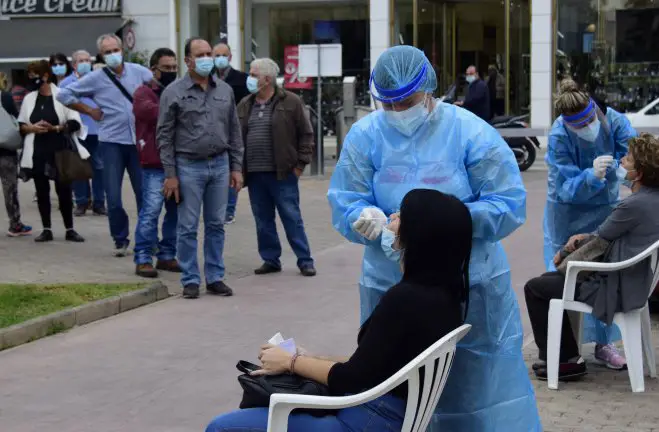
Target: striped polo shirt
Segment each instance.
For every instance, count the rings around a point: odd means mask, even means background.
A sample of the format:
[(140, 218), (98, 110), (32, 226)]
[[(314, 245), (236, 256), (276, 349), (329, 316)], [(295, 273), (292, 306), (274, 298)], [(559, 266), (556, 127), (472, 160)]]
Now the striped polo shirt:
[(265, 104), (261, 104), (255, 101), (248, 121), (245, 151), (246, 155), (247, 171), (251, 173), (258, 172), (276, 172), (276, 167), (272, 137), (272, 126), (273, 100), (272, 98)]

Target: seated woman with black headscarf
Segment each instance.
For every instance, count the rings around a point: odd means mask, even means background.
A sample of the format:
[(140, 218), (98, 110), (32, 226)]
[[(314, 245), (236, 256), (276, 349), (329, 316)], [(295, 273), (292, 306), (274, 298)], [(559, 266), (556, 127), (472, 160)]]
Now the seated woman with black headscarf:
[[(399, 217), (393, 218), (388, 228), (396, 237), (395, 248), (401, 253), (402, 281), (386, 292), (368, 320), (363, 325), (359, 332), (357, 349), (350, 358), (334, 359), (289, 353), (278, 347), (269, 345), (262, 347), (260, 357), (262, 369), (256, 373), (274, 375), (290, 372), (327, 385), (331, 394), (337, 396), (360, 393), (379, 385), (444, 336), (461, 325), (468, 305), (468, 272), (472, 241), (472, 222), (470, 212), (464, 204), (456, 198), (434, 190), (418, 189), (409, 192), (403, 200)], [(288, 430), (294, 432), (306, 431), (325, 432), (330, 431), (401, 430), (407, 400), (407, 384), (403, 384), (388, 394), (364, 405), (340, 410), (333, 415), (320, 418), (302, 413), (293, 413), (290, 417)], [(265, 431), (267, 427), (268, 408), (253, 408), (235, 411), (218, 416), (208, 425), (207, 432), (217, 432), (238, 430)], [(448, 244), (451, 248), (441, 247)]]
[[(625, 176), (626, 184), (632, 189), (632, 195), (621, 201), (595, 233), (574, 235), (554, 259), (554, 263), (560, 271), (547, 273), (528, 282), (525, 287), (525, 297), (536, 344), (539, 349), (539, 361), (532, 366), (537, 377), (542, 380), (547, 379), (546, 357), (547, 349), (549, 300), (563, 297), (565, 278), (564, 274), (567, 261), (585, 261), (600, 260), (604, 262), (621, 262), (636, 256), (644, 251), (659, 239), (659, 157), (659, 140), (648, 133), (630, 139), (628, 154), (622, 159), (619, 176)], [(652, 279), (651, 263), (649, 258), (633, 266), (617, 272), (594, 273), (578, 279), (574, 298), (593, 307), (593, 316), (610, 325), (616, 312), (626, 312), (643, 307), (647, 301)], [(565, 381), (577, 379), (586, 374), (586, 365), (579, 353), (578, 341), (575, 340), (567, 313), (564, 313), (561, 337), (559, 379)]]

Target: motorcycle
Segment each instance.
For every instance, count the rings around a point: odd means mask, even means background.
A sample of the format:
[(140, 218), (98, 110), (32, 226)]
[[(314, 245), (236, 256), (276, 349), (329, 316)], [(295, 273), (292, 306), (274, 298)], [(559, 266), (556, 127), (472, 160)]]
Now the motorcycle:
[[(537, 156), (537, 151), (540, 147), (540, 143), (536, 137), (503, 137), (515, 155), (520, 171), (527, 171), (533, 164)], [(531, 116), (529, 114), (520, 116), (501, 116), (495, 117), (488, 122), (496, 129), (529, 128), (529, 124), (525, 121)], [(451, 85), (448, 90), (443, 96), (438, 99), (442, 102), (452, 104), (456, 99), (457, 85)]]
[[(536, 148), (540, 150), (540, 144), (537, 137), (503, 137), (515, 155), (520, 171), (525, 171), (529, 169), (535, 161), (537, 154)], [(520, 116), (502, 116), (496, 117), (490, 120), (490, 124), (496, 129), (529, 128), (528, 124), (525, 120), (529, 119), (529, 114)]]

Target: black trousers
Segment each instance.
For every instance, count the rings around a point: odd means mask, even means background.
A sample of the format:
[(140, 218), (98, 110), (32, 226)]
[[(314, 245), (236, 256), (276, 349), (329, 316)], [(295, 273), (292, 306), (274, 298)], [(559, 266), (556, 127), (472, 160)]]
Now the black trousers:
[[(52, 228), (51, 215), (50, 186), (50, 181), (48, 177), (39, 174), (34, 176), (34, 182), (36, 191), (38, 207), (44, 229), (48, 229)], [(55, 181), (55, 188), (59, 201), (60, 212), (66, 229), (73, 229), (73, 203), (72, 190), (70, 185)]]
[[(535, 341), (539, 349), (539, 359), (545, 361), (547, 353), (548, 318), (550, 299), (562, 299), (565, 280), (565, 276), (558, 272), (546, 273), (527, 282), (524, 288), (526, 302), (534, 336)], [(579, 355), (579, 347), (573, 333), (567, 312), (564, 312), (561, 340), (560, 362), (565, 362)]]

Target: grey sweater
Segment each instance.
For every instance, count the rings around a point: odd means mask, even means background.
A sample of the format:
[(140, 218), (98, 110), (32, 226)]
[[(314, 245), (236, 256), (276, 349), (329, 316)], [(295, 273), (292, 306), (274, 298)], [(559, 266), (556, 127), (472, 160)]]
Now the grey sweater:
[[(659, 190), (642, 186), (640, 190), (619, 203), (610, 215), (598, 229), (597, 235), (611, 243), (603, 262), (621, 262), (640, 254), (659, 239)], [(578, 291), (578, 299), (592, 306), (594, 316), (608, 324), (612, 324), (614, 313), (630, 311), (642, 307), (648, 299), (652, 278), (651, 263), (649, 258), (633, 266), (618, 272), (597, 273), (581, 284)]]

